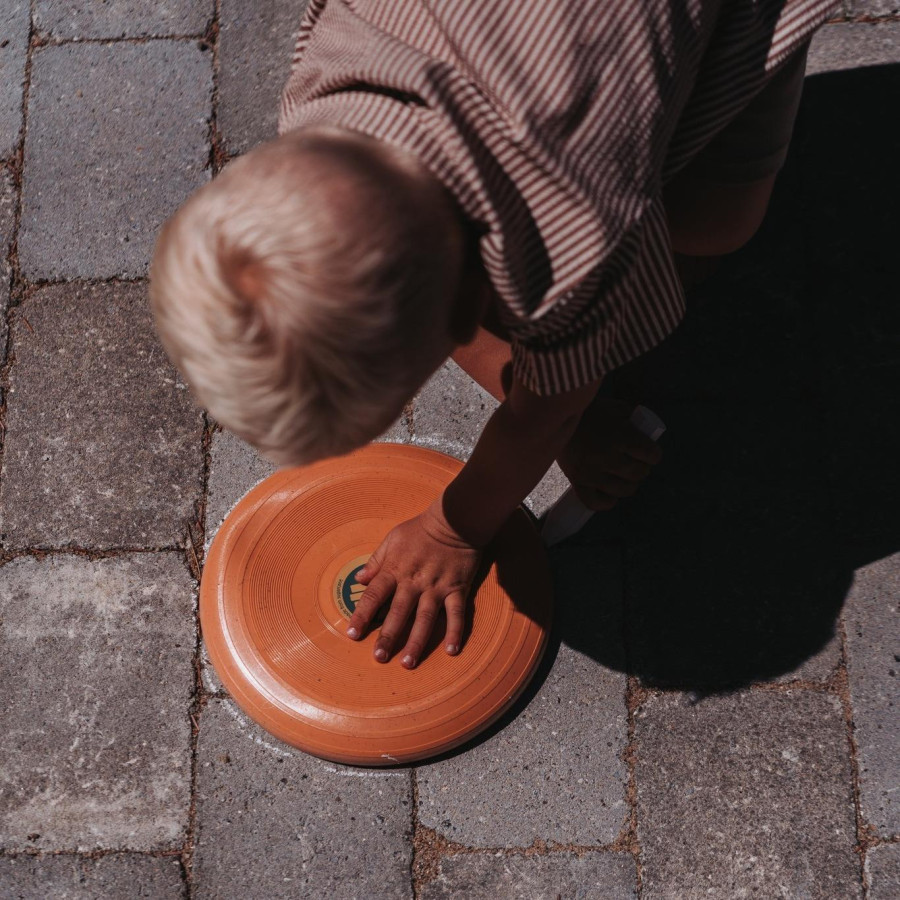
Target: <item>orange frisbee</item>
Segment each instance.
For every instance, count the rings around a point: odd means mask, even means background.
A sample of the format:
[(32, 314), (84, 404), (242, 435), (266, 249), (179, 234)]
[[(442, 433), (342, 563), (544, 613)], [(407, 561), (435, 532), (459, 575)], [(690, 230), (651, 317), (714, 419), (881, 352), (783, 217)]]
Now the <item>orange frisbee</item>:
[(467, 741), (500, 717), (524, 690), (546, 647), (551, 611), (551, 582), (545, 550), (535, 527), (523, 509), (513, 515), (486, 552), (482, 578), (469, 601), (469, 622), (460, 653), (451, 657), (442, 649), (445, 624), (442, 614), (426, 653), (413, 671), (401, 666), (398, 654), (385, 664), (372, 658), (378, 624), (360, 642), (345, 637), (347, 622), (363, 589), (353, 577), (393, 527), (425, 510), (463, 465), (452, 457), (422, 448), (393, 444), (373, 444), (345, 457), (277, 472), (248, 493), (229, 514), (212, 543), (201, 584), (200, 613), (203, 637), (219, 677), (243, 711), (276, 737), (313, 755), (344, 763), (375, 766), (409, 762), (442, 753)]

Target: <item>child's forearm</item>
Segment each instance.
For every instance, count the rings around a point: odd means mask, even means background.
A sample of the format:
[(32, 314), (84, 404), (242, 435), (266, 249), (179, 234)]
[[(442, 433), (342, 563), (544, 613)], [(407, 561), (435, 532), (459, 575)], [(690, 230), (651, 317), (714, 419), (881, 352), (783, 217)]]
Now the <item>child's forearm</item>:
[(509, 516), (537, 484), (571, 437), (578, 423), (581, 411), (574, 411), (542, 421), (523, 415), (507, 400), (500, 406), (486, 425), (471, 457), (463, 469), (445, 491), (442, 500), (444, 516), (455, 531), (473, 546), (483, 546), (489, 542)]

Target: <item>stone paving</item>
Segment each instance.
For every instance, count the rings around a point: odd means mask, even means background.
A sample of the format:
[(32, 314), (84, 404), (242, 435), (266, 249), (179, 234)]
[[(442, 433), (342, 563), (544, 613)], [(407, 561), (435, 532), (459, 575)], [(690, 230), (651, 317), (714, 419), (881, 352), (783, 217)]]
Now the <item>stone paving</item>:
[[(893, 415), (900, 377), (897, 233), (900, 69), (900, 7), (892, 0), (851, 0), (815, 40), (792, 152), (760, 234), (717, 272), (676, 334), (640, 364), (645, 401), (667, 421), (666, 459), (638, 496), (552, 551), (557, 614), (547, 658), (515, 710), (470, 745), (435, 762), (375, 772), (323, 762), (286, 747), (246, 720), (206, 662), (196, 619), (196, 591), (205, 549), (230, 507), (272, 467), (198, 411), (154, 336), (146, 303), (146, 273), (156, 228), (183, 199), (231, 158), (272, 135), (301, 1), (167, 0), (163, 3), (12, 0), (0, 8), (0, 417), (3, 438), (0, 477), (0, 897), (35, 898), (667, 898), (900, 898), (900, 772), (897, 723), (900, 577), (900, 426)], [(495, 403), (449, 363), (436, 374), (385, 438), (467, 455)], [(539, 515), (565, 487), (557, 469), (528, 500)]]

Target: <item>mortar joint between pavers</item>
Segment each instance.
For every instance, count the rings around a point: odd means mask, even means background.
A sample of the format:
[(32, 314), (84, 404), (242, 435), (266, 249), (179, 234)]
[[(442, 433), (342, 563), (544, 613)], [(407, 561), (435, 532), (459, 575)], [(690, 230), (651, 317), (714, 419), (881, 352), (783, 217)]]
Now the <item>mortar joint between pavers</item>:
[(207, 30), (207, 36), (212, 52), (212, 83), (211, 114), (209, 126), (209, 135), (210, 151), (208, 165), (213, 178), (222, 170), (229, 160), (224, 138), (218, 126), (218, 117), (220, 97), (219, 85), (221, 68), (220, 39), (221, 0), (214, 0), (214, 13)]
[(60, 849), (53, 850), (33, 848), (23, 848), (19, 849), (7, 848), (0, 848), (0, 858), (30, 857), (34, 858), (63, 857), (86, 860), (94, 860), (109, 857), (131, 855), (165, 859), (179, 857), (182, 852), (180, 848), (145, 850), (122, 848), (101, 848), (82, 851), (78, 850)]
[(195, 42), (201, 45), (201, 49), (209, 49), (207, 38), (208, 31), (191, 34), (160, 34), (136, 36), (101, 37), (55, 37), (49, 33), (33, 32), (30, 41), (30, 46), (35, 49), (75, 45), (101, 45), (110, 46), (116, 44), (135, 44), (140, 45), (158, 41), (189, 42)]
[(852, 801), (854, 805), (857, 839), (855, 850), (858, 855), (859, 875), (865, 898), (870, 894), (865, 863), (867, 853), (871, 846), (874, 829), (864, 821), (860, 793), (860, 779), (858, 759), (858, 751), (849, 686), (849, 678), (846, 633), (842, 614), (836, 625), (840, 640), (840, 657), (838, 666), (830, 684), (832, 692), (839, 700), (845, 721), (847, 742), (850, 761)]
[(183, 547), (179, 546), (147, 547), (120, 547), (90, 548), (74, 546), (56, 547), (38, 547), (21, 548), (0, 548), (0, 567), (17, 558), (32, 558), (41, 561), (49, 557), (57, 557), (74, 556), (92, 561), (121, 557), (126, 555), (172, 553), (181, 555), (185, 552)]
[[(181, 867), (187, 898), (194, 898), (196, 891), (193, 876), (193, 862), (197, 831), (197, 789), (199, 773), (199, 748), (200, 718), (211, 696), (217, 696), (219, 692), (207, 692), (203, 682), (202, 640), (199, 616), (199, 596), (194, 611), (195, 644), (193, 655), (194, 681), (190, 714), (191, 734), (190, 794), (187, 832), (181, 860)], [(200, 496), (196, 507), (195, 534), (190, 523), (186, 526), (188, 547), (185, 557), (194, 574), (199, 589), (202, 578), (207, 522), (207, 510), (211, 461), (212, 438), (218, 428), (217, 422), (204, 410), (201, 449), (203, 455)], [(210, 100), (210, 116), (208, 136), (209, 152), (208, 163), (212, 177), (216, 176), (226, 162), (221, 136), (218, 128), (221, 0), (215, 0), (212, 16), (208, 23), (204, 38), (212, 53), (212, 90)]]
[[(645, 687), (637, 676), (629, 675), (626, 682), (625, 697), (627, 732), (627, 743), (621, 757), (626, 767), (627, 775), (625, 790), (628, 813), (620, 833), (611, 846), (614, 850), (630, 854), (635, 862), (637, 898), (641, 898), (643, 889), (643, 878), (640, 841), (638, 829), (637, 762), (636, 712), (655, 692)], [(625, 646), (626, 662), (627, 669), (627, 646)]]
[(7, 329), (4, 346), (0, 348), (0, 442), (0, 470), (1, 472), (6, 442), (6, 421), (10, 370), (14, 362), (12, 318), (14, 308), (18, 306), (25, 294), (25, 284), (21, 271), (18, 252), (18, 242), (21, 224), (24, 169), (24, 153), (27, 131), (29, 98), (30, 94), (33, 50), (32, 46), (34, 34), (34, 0), (30, 1), (29, 8), (29, 24), (28, 39), (23, 76), (22, 115), (17, 145), (13, 157), (8, 162), (15, 192), (12, 233), (7, 258), (10, 270), (10, 288), (7, 308), (5, 314)]
[(830, 25), (855, 24), (864, 24), (877, 25), (891, 23), (895, 23), (900, 21), (900, 14), (894, 13), (887, 13), (883, 15), (860, 14), (856, 15), (844, 15), (835, 17), (827, 20), (825, 24)]

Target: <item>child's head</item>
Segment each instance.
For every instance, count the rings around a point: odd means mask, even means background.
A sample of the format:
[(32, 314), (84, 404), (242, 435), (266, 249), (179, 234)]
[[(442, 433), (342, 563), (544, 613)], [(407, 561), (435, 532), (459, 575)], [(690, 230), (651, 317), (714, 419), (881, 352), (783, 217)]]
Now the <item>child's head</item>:
[(163, 343), (195, 393), (217, 420), (281, 464), (298, 464), (351, 451), (380, 435), (400, 414), (405, 403), (451, 351), (450, 320), (463, 266), (463, 228), (451, 200), (438, 181), (403, 153), (362, 136), (327, 128), (286, 135), (229, 164), (220, 176), (197, 192), (167, 223), (159, 238), (151, 271), (151, 300)]

